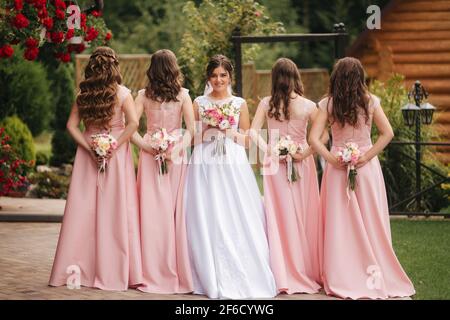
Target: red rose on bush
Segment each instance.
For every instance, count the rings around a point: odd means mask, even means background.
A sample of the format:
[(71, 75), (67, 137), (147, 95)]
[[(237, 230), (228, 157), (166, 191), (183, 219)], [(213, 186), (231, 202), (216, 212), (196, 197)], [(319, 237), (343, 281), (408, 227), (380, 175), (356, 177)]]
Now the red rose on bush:
[(83, 43), (81, 43), (77, 45), (75, 50), (77, 53), (81, 53), (86, 49), (86, 45)]
[(61, 10), (57, 9), (55, 12), (55, 15), (57, 19), (63, 20), (65, 17), (65, 12)]
[(36, 39), (30, 37), (26, 40), (25, 45), (26, 47), (31, 48), (38, 47), (39, 43), (40, 42)]
[(4, 45), (4, 46), (0, 48), (0, 57), (3, 57), (8, 58), (12, 56), (14, 52), (14, 49), (9, 45)]
[(70, 53), (64, 53), (60, 55), (60, 59), (61, 61), (66, 63), (71, 61), (71, 58)]
[(31, 61), (35, 60), (37, 58), (39, 51), (40, 50), (36, 47), (30, 47), (32, 48), (28, 48), (24, 53), (24, 58)]
[(105, 40), (108, 41), (112, 38), (112, 33), (110, 32), (108, 32), (105, 37)]
[(34, 0), (33, 3), (34, 1), (34, 5), (36, 9), (41, 9), (45, 7), (46, 6), (46, 2), (48, 1), (45, 0)]
[(66, 5), (64, 1), (60, 0), (55, 0), (54, 3), (55, 7), (61, 9), (65, 10), (66, 9)]
[(65, 36), (65, 39), (68, 40), (74, 37), (75, 31), (74, 29), (68, 29), (68, 30)]
[(51, 41), (54, 43), (59, 43), (63, 42), (64, 38), (64, 33), (60, 31), (56, 32), (52, 32), (51, 35)]
[(91, 27), (89, 27), (86, 33), (85, 40), (88, 41), (92, 41), (92, 40), (96, 39), (99, 33), (95, 28)]
[(43, 19), (43, 25), (49, 30), (53, 28), (53, 19), (50, 17), (46, 17), (48, 18)]
[(14, 17), (14, 18), (12, 22), (14, 26), (18, 29), (24, 28), (28, 26), (30, 22), (29, 21), (23, 14), (19, 13)]
[(92, 14), (91, 12), (92, 16), (93, 16), (97, 18), (101, 16), (102, 16), (102, 12), (100, 11), (98, 11), (94, 10), (93, 12), (92, 10)]
[(80, 24), (82, 29), (85, 30), (86, 30), (87, 26), (86, 25), (86, 18), (87, 20), (86, 14), (82, 13), (80, 15)]
[(48, 13), (46, 9), (44, 7), (43, 9), (38, 11), (38, 17), (42, 19), (44, 19), (48, 17)]
[(21, 0), (15, 0), (15, 2), (14, 6), (17, 11), (21, 11), (23, 8), (23, 1)]

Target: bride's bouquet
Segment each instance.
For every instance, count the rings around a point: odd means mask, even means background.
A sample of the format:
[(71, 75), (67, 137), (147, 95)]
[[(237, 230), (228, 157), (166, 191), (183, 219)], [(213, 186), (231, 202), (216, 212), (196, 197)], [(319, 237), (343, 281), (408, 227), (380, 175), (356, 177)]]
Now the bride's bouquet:
[[(199, 110), (199, 114), (202, 122), (212, 127), (218, 128), (221, 130), (225, 130), (229, 129), (234, 125), (235, 125), (240, 112), (240, 108), (233, 105), (231, 101), (230, 103), (218, 104), (212, 103), (208, 106)], [(213, 155), (217, 154), (221, 155), (226, 154), (225, 143), (225, 136), (221, 133), (217, 136), (215, 147), (212, 153)]]
[(115, 138), (111, 135), (107, 133), (100, 133), (91, 135), (92, 142), (91, 143), (91, 148), (94, 152), (97, 157), (100, 161), (98, 161), (98, 168), (99, 172), (105, 172), (107, 167), (109, 157), (113, 150), (117, 149), (117, 142)]
[(167, 163), (166, 156), (165, 152), (171, 148), (178, 139), (174, 136), (169, 134), (165, 128), (159, 128), (150, 135), (150, 146), (158, 152), (154, 159), (158, 162), (159, 170), (159, 174), (162, 175), (168, 173), (168, 168)]
[(356, 187), (356, 181), (357, 171), (355, 167), (360, 155), (359, 147), (356, 143), (350, 142), (345, 144), (344, 148), (339, 148), (337, 154), (338, 160), (342, 163), (346, 164), (348, 169), (348, 186), (353, 192)]
[(277, 156), (281, 158), (286, 158), (287, 164), (287, 178), (289, 182), (293, 182), (297, 181), (299, 177), (297, 172), (295, 166), (293, 166), (293, 160), (292, 156), (298, 152), (302, 152), (303, 151), (301, 146), (291, 139), (292, 138), (288, 135), (281, 137), (273, 147), (273, 153)]

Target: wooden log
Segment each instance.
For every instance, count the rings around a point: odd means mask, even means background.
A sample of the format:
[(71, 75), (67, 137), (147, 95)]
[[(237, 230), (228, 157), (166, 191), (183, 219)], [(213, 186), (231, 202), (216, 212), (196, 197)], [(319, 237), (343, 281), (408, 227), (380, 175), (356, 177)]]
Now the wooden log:
[(436, 31), (446, 31), (450, 30), (450, 21), (418, 21), (414, 23), (397, 21), (398, 22), (382, 22), (382, 27), (384, 32), (389, 31), (408, 31), (412, 32), (417, 31), (425, 31), (429, 30)]
[[(382, 30), (373, 35), (378, 39), (383, 40), (450, 40), (450, 30), (440, 31), (435, 31), (431, 30), (425, 31), (417, 31), (413, 32), (409, 31), (386, 31)], [(450, 13), (447, 14), (450, 16)]]
[[(443, 93), (450, 94), (450, 81), (447, 79), (427, 79), (421, 78), (420, 80), (423, 85), (428, 92), (432, 95), (436, 93)], [(409, 89), (413, 86), (416, 80), (412, 79), (406, 79), (405, 82), (406, 87)]]
[(448, 12), (442, 11), (422, 12), (424, 11), (417, 12), (416, 10), (412, 12), (397, 12), (389, 14), (384, 17), (382, 21), (381, 26), (383, 29), (383, 22), (412, 21), (410, 22), (423, 21), (450, 21), (450, 15)]
[(403, 1), (397, 5), (393, 12), (422, 12), (445, 11), (450, 11), (450, 1), (420, 1), (416, 2), (408, 1)]
[(380, 41), (381, 46), (388, 46), (392, 49), (393, 53), (406, 52), (418, 53), (419, 52), (450, 52), (450, 40), (442, 40), (438, 41), (434, 40), (430, 40), (414, 41), (412, 44), (412, 40), (391, 40), (387, 41)]
[(421, 79), (424, 78), (431, 78), (435, 79), (450, 78), (450, 64), (439, 64), (441, 65), (433, 64), (396, 64), (393, 71), (397, 73), (403, 74), (407, 78)]
[(393, 53), (393, 60), (395, 64), (411, 63), (428, 64), (450, 64), (450, 52), (444, 52), (422, 53), (415, 53)]

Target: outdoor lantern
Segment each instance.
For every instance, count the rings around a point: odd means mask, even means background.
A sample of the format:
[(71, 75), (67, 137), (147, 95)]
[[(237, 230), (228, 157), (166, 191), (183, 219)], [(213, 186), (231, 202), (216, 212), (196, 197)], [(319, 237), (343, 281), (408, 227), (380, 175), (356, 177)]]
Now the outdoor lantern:
[(421, 115), (421, 119), (422, 123), (427, 125), (431, 124), (433, 117), (434, 112), (436, 109), (434, 106), (427, 102), (423, 104), (422, 104), (420, 108)]
[(402, 113), (405, 124), (409, 126), (410, 127), (414, 125), (415, 123), (416, 116), (417, 116), (421, 109), (414, 104), (410, 103), (407, 104), (401, 108)]

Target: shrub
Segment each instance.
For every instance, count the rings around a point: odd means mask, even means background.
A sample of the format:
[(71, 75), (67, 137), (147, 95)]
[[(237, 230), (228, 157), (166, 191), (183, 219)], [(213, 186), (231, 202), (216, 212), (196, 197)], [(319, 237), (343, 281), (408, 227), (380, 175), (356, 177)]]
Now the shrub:
[(66, 199), (70, 180), (70, 177), (69, 177), (52, 172), (42, 172), (40, 173), (33, 173), (30, 177), (30, 182), (35, 185), (32, 191), (38, 198), (47, 198)]
[(3, 127), (6, 133), (10, 138), (9, 142), (14, 151), (17, 153), (18, 157), (27, 161), (35, 161), (36, 157), (35, 152), (35, 148), (32, 135), (26, 124), (21, 121), (17, 116), (12, 116), (4, 119), (0, 122), (0, 126)]
[(36, 136), (48, 127), (53, 114), (52, 93), (51, 95), (50, 86), (45, 68), (37, 62), (31, 62), (23, 60), (20, 56), (16, 55), (9, 59), (0, 59), (0, 99), (1, 103), (0, 114), (0, 119), (10, 116), (16, 115), (26, 123), (34, 136)]
[(71, 108), (75, 98), (74, 87), (75, 86), (73, 76), (74, 71), (72, 65), (60, 65), (53, 71), (49, 72), (49, 76), (52, 82), (52, 87), (54, 88), (55, 112), (55, 117), (52, 123), (52, 125), (54, 132), (52, 139), (52, 156), (49, 163), (52, 165), (58, 166), (64, 163), (68, 163), (72, 162), (76, 151), (76, 144), (66, 129), (66, 123), (70, 114)]
[(49, 163), (49, 158), (47, 154), (44, 152), (40, 151), (36, 153), (36, 165), (48, 165)]
[(27, 170), (32, 167), (32, 163), (27, 162), (20, 158), (14, 150), (9, 144), (10, 138), (5, 132), (5, 128), (0, 128), (0, 196), (8, 194), (11, 191), (28, 187), (28, 181), (26, 177)]

